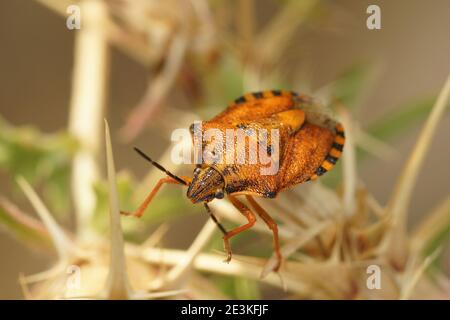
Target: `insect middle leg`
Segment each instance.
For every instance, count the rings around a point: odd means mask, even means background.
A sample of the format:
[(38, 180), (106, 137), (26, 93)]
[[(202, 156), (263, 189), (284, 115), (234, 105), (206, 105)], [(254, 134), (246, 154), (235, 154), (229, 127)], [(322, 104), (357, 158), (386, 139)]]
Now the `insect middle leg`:
[(237, 209), (245, 216), (248, 221), (248, 223), (229, 231), (223, 236), (224, 244), (224, 248), (227, 254), (226, 262), (230, 262), (232, 255), (229, 239), (234, 236), (252, 227), (256, 221), (256, 217), (254, 213), (243, 203), (239, 200), (233, 196), (229, 195), (228, 197), (231, 202), (234, 206)]
[(282, 260), (282, 255), (281, 255), (277, 223), (273, 219), (256, 201), (252, 196), (246, 195), (247, 199), (258, 215), (262, 218), (267, 225), (272, 231), (273, 235), (273, 242), (274, 250), (276, 255), (277, 263), (274, 269), (275, 272), (279, 270)]
[[(121, 214), (128, 216), (141, 217), (144, 213), (146, 209), (154, 197), (158, 192), (163, 184), (167, 183), (170, 184), (181, 184), (181, 183), (174, 179), (170, 177), (163, 177), (165, 178), (161, 178), (151, 191), (147, 196), (143, 202), (138, 208), (136, 211), (132, 212), (127, 212), (121, 211)], [(184, 177), (183, 176), (183, 180), (190, 182), (190, 178)]]

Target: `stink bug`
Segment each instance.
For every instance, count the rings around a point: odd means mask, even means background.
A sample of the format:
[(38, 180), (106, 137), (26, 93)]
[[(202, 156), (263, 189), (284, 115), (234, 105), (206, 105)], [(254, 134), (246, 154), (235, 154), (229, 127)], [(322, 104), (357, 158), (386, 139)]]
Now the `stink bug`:
[[(282, 258), (280, 248), (277, 224), (271, 217), (256, 201), (253, 197), (275, 198), (278, 193), (300, 183), (315, 179), (332, 169), (342, 154), (345, 139), (343, 126), (336, 122), (314, 103), (310, 97), (287, 91), (269, 91), (249, 93), (237, 99), (222, 112), (211, 120), (202, 122), (201, 134), (210, 129), (215, 129), (224, 134), (231, 129), (252, 130), (248, 135), (249, 139), (255, 141), (257, 146), (264, 146), (268, 154), (272, 154), (272, 146), (263, 141), (255, 129), (265, 129), (276, 130), (278, 141), (277, 172), (265, 175), (260, 174), (262, 163), (251, 163), (245, 160), (238, 163), (223, 162), (223, 156), (228, 156), (229, 149), (217, 144), (216, 140), (206, 142), (202, 140), (202, 146), (207, 148), (213, 146), (215, 151), (223, 154), (220, 162), (217, 157), (207, 162), (203, 159), (193, 171), (193, 177), (179, 177), (168, 171), (137, 148), (134, 149), (156, 167), (166, 173), (167, 177), (161, 178), (139, 208), (133, 213), (122, 212), (123, 214), (140, 217), (163, 184), (168, 183), (188, 186), (187, 197), (194, 203), (202, 202), (210, 215), (223, 233), (224, 247), (227, 254), (227, 263), (231, 260), (230, 238), (254, 225), (256, 217), (252, 210), (236, 197), (244, 194), (250, 206), (263, 220), (272, 231), (274, 248), (277, 260), (275, 271), (280, 267)], [(213, 215), (207, 203), (212, 200), (226, 197), (247, 219), (248, 223), (227, 232)], [(243, 150), (236, 150), (244, 153), (251, 152), (246, 144)], [(196, 134), (194, 126), (190, 126), (192, 137)], [(236, 146), (237, 142), (233, 139), (231, 145)]]

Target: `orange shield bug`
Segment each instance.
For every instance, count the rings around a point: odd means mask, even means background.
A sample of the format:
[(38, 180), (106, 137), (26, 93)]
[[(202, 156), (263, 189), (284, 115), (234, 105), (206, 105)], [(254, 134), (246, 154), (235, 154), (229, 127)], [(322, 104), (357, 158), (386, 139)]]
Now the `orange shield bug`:
[[(267, 225), (273, 233), (273, 243), (277, 261), (275, 272), (279, 269), (282, 259), (277, 224), (271, 217), (256, 201), (253, 197), (275, 198), (278, 193), (300, 183), (315, 179), (332, 169), (341, 156), (345, 142), (344, 127), (313, 103), (310, 97), (287, 91), (273, 90), (269, 91), (249, 93), (237, 99), (221, 113), (210, 120), (202, 122), (200, 131), (193, 124), (190, 129), (194, 140), (196, 134), (203, 135), (213, 128), (217, 136), (226, 136), (229, 143), (225, 147), (222, 139), (202, 139), (200, 143), (203, 154), (210, 157), (201, 158), (193, 172), (193, 177), (179, 177), (168, 171), (141, 151), (135, 148), (138, 153), (167, 175), (159, 181), (138, 209), (132, 213), (122, 212), (123, 214), (140, 217), (163, 184), (168, 183), (188, 186), (187, 197), (194, 203), (202, 203), (223, 234), (224, 246), (227, 256), (227, 263), (231, 260), (230, 238), (239, 233), (252, 227), (256, 220), (255, 212)], [(210, 210), (208, 202), (214, 199), (221, 199), (226, 196), (236, 209), (244, 215), (248, 223), (227, 232)], [(260, 161), (251, 161), (245, 155), (253, 153), (250, 146), (251, 140), (255, 146), (253, 154), (271, 156), (276, 152), (276, 157), (270, 158), (277, 169), (263, 175), (262, 170), (268, 168)], [(238, 138), (227, 134), (234, 130), (242, 130), (249, 144), (239, 144)], [(237, 198), (243, 194), (248, 201), (249, 207)]]

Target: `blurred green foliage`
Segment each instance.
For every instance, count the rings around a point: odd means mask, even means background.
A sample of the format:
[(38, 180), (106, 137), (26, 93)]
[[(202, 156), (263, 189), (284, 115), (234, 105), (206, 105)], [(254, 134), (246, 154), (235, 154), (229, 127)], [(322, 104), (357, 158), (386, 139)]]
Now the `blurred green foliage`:
[(16, 176), (21, 175), (34, 185), (40, 187), (45, 200), (50, 209), (61, 217), (65, 215), (69, 212), (70, 176), (70, 164), (71, 158), (77, 148), (77, 142), (65, 132), (46, 134), (31, 126), (14, 127), (7, 123), (4, 119), (0, 118), (0, 170), (7, 172), (11, 182), (11, 188), (16, 184), (12, 182)]
[(254, 300), (261, 299), (261, 294), (260, 285), (257, 281), (246, 278), (238, 277), (232, 278), (228, 277), (216, 276), (216, 275), (211, 277), (213, 281), (217, 286), (225, 295), (231, 299), (248, 300)]
[(4, 198), (0, 196), (0, 230), (3, 230), (30, 247), (40, 249), (44, 247), (47, 249), (52, 247), (53, 245), (49, 236), (42, 224), (30, 216), (20, 212), (18, 208)]
[(338, 101), (348, 108), (352, 109), (356, 107), (358, 100), (363, 92), (364, 92), (372, 70), (370, 64), (362, 63), (358, 63), (351, 66), (347, 69), (342, 72), (337, 78), (333, 85), (331, 92), (331, 96), (333, 100)]
[(370, 124), (367, 131), (374, 136), (383, 141), (387, 141), (411, 128), (412, 126), (425, 120), (432, 108), (435, 101), (435, 97), (429, 97), (427, 98), (423, 98), (409, 102), (401, 106), (394, 111), (375, 121)]

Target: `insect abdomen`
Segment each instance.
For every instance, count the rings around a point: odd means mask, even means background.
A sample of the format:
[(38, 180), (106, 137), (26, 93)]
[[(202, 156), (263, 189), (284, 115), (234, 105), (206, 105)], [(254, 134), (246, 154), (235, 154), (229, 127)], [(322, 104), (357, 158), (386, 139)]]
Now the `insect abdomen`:
[(277, 97), (294, 97), (298, 94), (292, 91), (282, 90), (267, 90), (265, 91), (248, 93), (234, 100), (235, 105), (236, 104), (242, 104), (261, 99)]
[(310, 177), (310, 180), (314, 180), (325, 173), (329, 171), (334, 167), (341, 156), (345, 142), (345, 133), (342, 124), (338, 123), (335, 128), (336, 134), (330, 150), (323, 162), (316, 170), (315, 174)]

